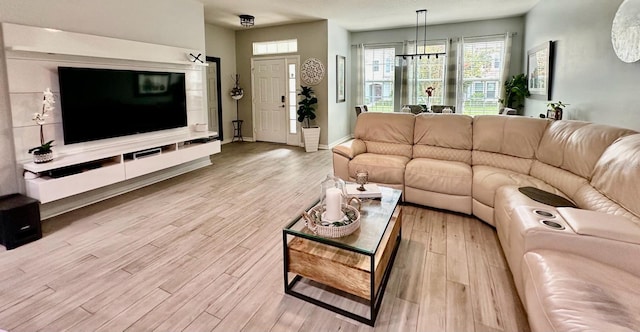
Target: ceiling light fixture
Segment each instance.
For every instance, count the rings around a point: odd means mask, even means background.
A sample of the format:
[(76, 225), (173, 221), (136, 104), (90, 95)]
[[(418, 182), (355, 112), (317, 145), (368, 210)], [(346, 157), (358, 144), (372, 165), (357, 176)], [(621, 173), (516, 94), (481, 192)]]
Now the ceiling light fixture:
[[(422, 9), (420, 10), (416, 10), (416, 16), (415, 37), (416, 35), (415, 44), (415, 52), (411, 54), (399, 54), (395, 56), (405, 58), (409, 57), (413, 58), (417, 56), (420, 60), (423, 56), (427, 56), (427, 59), (430, 59), (430, 56), (434, 55), (437, 59), (441, 55), (447, 54), (443, 52), (432, 52), (428, 53), (426, 52), (427, 46), (427, 9)], [(417, 53), (419, 43), (420, 41), (418, 39), (420, 23), (420, 15), (424, 15), (424, 25), (423, 23), (424, 36), (422, 42), (423, 53)]]
[(242, 14), (244, 15), (239, 15), (240, 19), (240, 23), (242, 27), (249, 28), (255, 25), (255, 17), (251, 15), (246, 15)]

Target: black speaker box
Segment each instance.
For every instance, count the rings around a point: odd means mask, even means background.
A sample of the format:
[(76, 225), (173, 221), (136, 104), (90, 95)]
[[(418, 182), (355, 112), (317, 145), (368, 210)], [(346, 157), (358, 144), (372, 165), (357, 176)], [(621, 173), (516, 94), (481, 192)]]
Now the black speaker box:
[(42, 238), (42, 232), (39, 205), (39, 201), (20, 194), (12, 194), (4, 196), (0, 196), (0, 243), (4, 245), (8, 251), (22, 245), (36, 240)]

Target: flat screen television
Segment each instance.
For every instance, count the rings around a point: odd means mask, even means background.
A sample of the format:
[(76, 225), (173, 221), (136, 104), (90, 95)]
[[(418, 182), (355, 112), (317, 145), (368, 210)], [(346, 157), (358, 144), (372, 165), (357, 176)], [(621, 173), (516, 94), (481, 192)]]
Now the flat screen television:
[(187, 126), (186, 91), (184, 73), (66, 67), (58, 67), (61, 109), (65, 144), (70, 144), (149, 132)]

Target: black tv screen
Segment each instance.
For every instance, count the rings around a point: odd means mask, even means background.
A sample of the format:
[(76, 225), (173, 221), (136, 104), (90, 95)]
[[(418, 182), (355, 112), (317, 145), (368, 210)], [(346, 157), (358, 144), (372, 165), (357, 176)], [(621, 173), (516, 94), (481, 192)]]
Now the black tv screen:
[(121, 70), (66, 67), (58, 67), (64, 142), (69, 144), (181, 127), (187, 126), (185, 73)]

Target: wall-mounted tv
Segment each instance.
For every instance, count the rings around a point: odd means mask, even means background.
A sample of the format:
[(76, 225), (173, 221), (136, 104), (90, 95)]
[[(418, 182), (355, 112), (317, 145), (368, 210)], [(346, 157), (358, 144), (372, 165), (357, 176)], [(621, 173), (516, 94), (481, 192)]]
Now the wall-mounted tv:
[(61, 98), (61, 108), (63, 124), (63, 133), (65, 144), (70, 144), (128, 135), (182, 127), (187, 125), (185, 73), (123, 70), (68, 67), (58, 67)]

